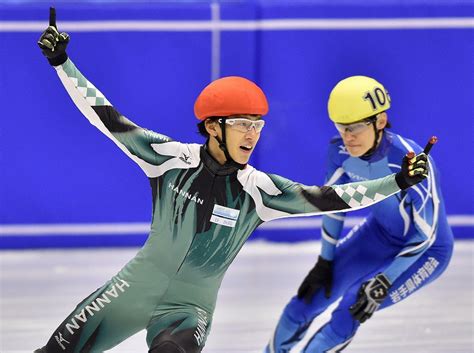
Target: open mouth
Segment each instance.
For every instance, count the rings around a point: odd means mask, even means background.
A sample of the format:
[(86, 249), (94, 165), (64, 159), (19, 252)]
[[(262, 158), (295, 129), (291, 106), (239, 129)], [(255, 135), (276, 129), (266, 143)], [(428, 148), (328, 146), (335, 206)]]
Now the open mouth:
[(242, 145), (241, 144), (240, 149), (246, 152), (249, 152), (254, 148), (250, 145)]

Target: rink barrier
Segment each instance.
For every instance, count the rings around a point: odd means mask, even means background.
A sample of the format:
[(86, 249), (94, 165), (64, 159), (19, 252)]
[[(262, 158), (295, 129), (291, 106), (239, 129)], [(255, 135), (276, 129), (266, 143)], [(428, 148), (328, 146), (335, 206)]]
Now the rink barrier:
[[(398, 18), (376, 19), (367, 18), (355, 19), (278, 19), (256, 20), (219, 20), (171, 21), (148, 20), (132, 21), (128, 20), (116, 21), (61, 21), (61, 30), (71, 32), (92, 32), (123, 31), (127, 32), (142, 31), (152, 32), (157, 31), (164, 32), (169, 31), (190, 32), (219, 30), (224, 31), (287, 30), (340, 30), (393, 29), (397, 30), (474, 28), (474, 18), (470, 17), (461, 18), (457, 17), (448, 18)], [(41, 32), (44, 28), (44, 21), (0, 21), (0, 32)]]
[[(145, 222), (136, 222), (134, 223), (111, 223), (89, 224), (21, 224), (0, 225), (0, 249), (66, 248), (101, 247), (122, 247), (141, 246), (145, 242), (151, 224)], [(272, 242), (296, 242), (320, 239), (320, 231), (322, 222), (321, 218), (294, 218), (290, 219), (278, 220), (263, 224), (251, 235), (250, 240), (266, 240)], [(448, 215), (448, 221), (452, 228), (456, 239), (474, 239), (474, 215)], [(364, 220), (359, 217), (347, 217), (344, 225), (346, 229), (351, 228)]]

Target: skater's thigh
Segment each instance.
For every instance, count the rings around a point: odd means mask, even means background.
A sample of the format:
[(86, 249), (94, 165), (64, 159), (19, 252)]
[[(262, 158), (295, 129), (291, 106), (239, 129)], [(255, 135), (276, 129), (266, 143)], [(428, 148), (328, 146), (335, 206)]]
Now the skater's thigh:
[(147, 307), (149, 301), (145, 296), (147, 291), (137, 285), (115, 277), (82, 301), (53, 334), (47, 345), (47, 352), (75, 352), (84, 351), (97, 353), (102, 352), (115, 346), (135, 333), (145, 328), (150, 319), (154, 307)]

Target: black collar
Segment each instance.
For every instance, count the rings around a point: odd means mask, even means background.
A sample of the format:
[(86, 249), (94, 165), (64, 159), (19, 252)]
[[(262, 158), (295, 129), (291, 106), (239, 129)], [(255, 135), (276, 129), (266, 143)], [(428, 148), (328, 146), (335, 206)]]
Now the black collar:
[(209, 152), (206, 144), (201, 146), (200, 152), (200, 156), (201, 160), (207, 169), (212, 173), (216, 175), (223, 176), (232, 174), (237, 172), (240, 169), (235, 164), (229, 163), (222, 165), (213, 158)]

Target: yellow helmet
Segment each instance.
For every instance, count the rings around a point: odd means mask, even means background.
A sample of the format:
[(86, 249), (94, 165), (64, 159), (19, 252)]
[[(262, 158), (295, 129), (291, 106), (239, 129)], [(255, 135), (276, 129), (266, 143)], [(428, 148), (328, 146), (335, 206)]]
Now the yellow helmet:
[(335, 123), (348, 124), (373, 116), (390, 108), (390, 98), (387, 90), (378, 82), (370, 77), (362, 76), (351, 76), (339, 82), (332, 90), (328, 102), (328, 111), (330, 119)]

